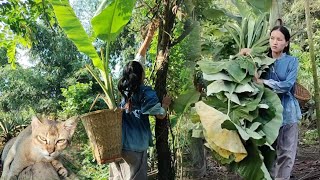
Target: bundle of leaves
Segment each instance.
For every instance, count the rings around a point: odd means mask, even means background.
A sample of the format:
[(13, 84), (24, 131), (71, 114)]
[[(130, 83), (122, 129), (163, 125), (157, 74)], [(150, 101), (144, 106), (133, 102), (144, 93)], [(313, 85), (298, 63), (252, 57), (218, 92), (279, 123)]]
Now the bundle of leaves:
[[(239, 56), (234, 59), (219, 61), (212, 61), (204, 60), (197, 62), (203, 73), (203, 78), (207, 81), (206, 96), (202, 101), (196, 103), (195, 108), (198, 115), (204, 128), (204, 134), (209, 146), (213, 151), (215, 158), (224, 164), (228, 164), (242, 176), (246, 179), (262, 179), (264, 178), (271, 179), (267, 169), (271, 166), (274, 157), (272, 145), (276, 138), (282, 122), (282, 106), (277, 94), (262, 85), (257, 84), (252, 81), (255, 71), (255, 61), (251, 57)], [(264, 67), (269, 61), (262, 61), (259, 67)]]
[[(264, 44), (267, 43), (266, 22), (260, 17), (255, 19), (250, 17), (244, 17), (241, 23), (241, 29), (239, 25), (227, 25), (234, 37), (239, 49), (246, 48), (251, 48), (253, 53), (248, 56), (237, 55), (232, 58), (218, 61), (209, 59), (202, 60), (197, 63), (200, 69), (203, 73), (203, 78), (206, 82), (206, 97), (195, 104), (195, 109), (203, 126), (204, 134), (207, 144), (213, 151), (213, 155), (220, 163), (228, 165), (241, 176), (245, 179), (271, 179), (268, 169), (270, 168), (275, 157), (275, 152), (272, 146), (277, 137), (282, 121), (282, 113), (283, 109), (279, 98), (276, 93), (261, 84), (257, 84), (253, 80), (255, 73), (261, 74), (274, 60), (261, 54), (268, 47)], [(255, 27), (262, 32), (253, 32)]]

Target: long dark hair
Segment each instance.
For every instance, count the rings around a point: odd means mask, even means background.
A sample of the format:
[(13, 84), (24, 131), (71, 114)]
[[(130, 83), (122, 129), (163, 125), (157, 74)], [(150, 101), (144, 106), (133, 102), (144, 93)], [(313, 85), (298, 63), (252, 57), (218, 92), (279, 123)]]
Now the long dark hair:
[(125, 102), (128, 103), (129, 106), (129, 110), (131, 110), (131, 99), (133, 94), (139, 91), (139, 88), (142, 83), (142, 77), (144, 73), (144, 70), (142, 66), (139, 62), (135, 61), (129, 61), (125, 66), (122, 73), (122, 76), (118, 83), (118, 89), (123, 97), (125, 98)]
[[(279, 23), (281, 25), (276, 26), (271, 29), (270, 34), (270, 36), (272, 32), (276, 30), (278, 30), (284, 35), (285, 39), (288, 43), (288, 45), (284, 48), (283, 52), (289, 55), (290, 55), (290, 40), (291, 36), (289, 31), (284, 25), (283, 27), (283, 23), (281, 19), (278, 19)], [(269, 48), (268, 53), (267, 55), (272, 58), (272, 52), (271, 48)]]

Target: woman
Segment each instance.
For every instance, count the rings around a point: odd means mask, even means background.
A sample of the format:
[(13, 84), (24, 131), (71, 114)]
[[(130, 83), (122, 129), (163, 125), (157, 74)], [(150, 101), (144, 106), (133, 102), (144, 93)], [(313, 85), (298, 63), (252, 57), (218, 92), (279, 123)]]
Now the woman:
[(110, 180), (147, 180), (147, 150), (150, 145), (152, 145), (152, 137), (149, 119), (149, 115), (154, 115), (159, 119), (165, 119), (167, 110), (171, 102), (170, 97), (166, 96), (163, 99), (161, 105), (156, 93), (152, 88), (144, 85), (144, 80), (145, 74), (143, 66), (147, 49), (152, 39), (154, 32), (158, 25), (152, 22), (147, 35), (136, 56), (135, 60), (126, 64), (123, 70), (122, 76), (118, 84), (118, 88), (123, 98), (120, 107), (124, 109), (122, 119), (122, 141), (123, 149), (121, 162), (110, 163)]
[[(294, 96), (294, 86), (297, 78), (298, 70), (298, 60), (296, 57), (290, 56), (290, 34), (287, 28), (283, 26), (276, 26), (271, 30), (269, 42), (270, 48), (268, 54), (269, 57), (276, 59), (276, 60), (270, 67), (267, 73), (262, 75), (263, 80), (256, 76), (255, 81), (270, 87), (273, 91), (277, 93), (281, 101), (283, 108), (283, 120), (276, 142), (275, 141), (277, 157), (271, 175), (276, 179), (289, 180), (294, 163), (298, 144), (298, 122), (301, 118), (301, 111), (297, 100)], [(240, 53), (241, 54), (245, 55), (250, 53), (250, 49), (242, 49)]]

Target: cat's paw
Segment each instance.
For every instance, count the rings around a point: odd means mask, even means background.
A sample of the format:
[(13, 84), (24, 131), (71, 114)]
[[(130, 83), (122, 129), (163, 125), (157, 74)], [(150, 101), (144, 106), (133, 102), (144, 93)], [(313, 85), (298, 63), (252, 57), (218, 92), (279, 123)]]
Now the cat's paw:
[(4, 179), (8, 180), (18, 180), (18, 177), (16, 176), (7, 176), (9, 177)]
[(61, 176), (66, 178), (68, 176), (68, 172), (66, 168), (62, 167), (58, 170), (58, 174)]

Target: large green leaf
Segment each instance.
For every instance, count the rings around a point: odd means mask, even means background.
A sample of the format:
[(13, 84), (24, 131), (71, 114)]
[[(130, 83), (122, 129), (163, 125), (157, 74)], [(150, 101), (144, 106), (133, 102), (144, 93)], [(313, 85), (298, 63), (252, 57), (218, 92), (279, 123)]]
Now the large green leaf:
[(204, 60), (200, 60), (202, 61), (198, 61), (197, 63), (199, 66), (202, 72), (208, 75), (213, 74), (215, 74), (226, 68), (227, 66), (228, 61), (216, 61)]
[(102, 61), (99, 57), (93, 45), (91, 40), (86, 33), (78, 18), (76, 16), (71, 6), (70, 5), (68, 0), (51, 0), (51, 1), (54, 11), (55, 14), (60, 26), (64, 31), (70, 40), (73, 42), (80, 52), (84, 53), (91, 58), (92, 62), (93, 62), (94, 66), (102, 70), (104, 69)]
[(256, 145), (249, 141), (246, 145), (248, 153), (248, 155), (245, 159), (238, 163), (233, 163), (232, 165), (234, 170), (236, 170), (240, 176), (241, 176), (245, 179), (250, 180), (258, 180), (262, 179), (271, 180), (271, 177), (264, 163), (262, 154)]
[(237, 84), (228, 82), (221, 80), (216, 80), (218, 81), (213, 81), (212, 83), (207, 86), (207, 96), (211, 96), (210, 95), (218, 93), (222, 91), (225, 92), (230, 92), (234, 91), (236, 85)]
[(208, 75), (215, 74), (222, 71), (222, 70), (226, 70), (228, 73), (235, 81), (240, 83), (242, 81), (246, 78), (247, 72), (242, 68), (241, 67), (238, 61), (229, 60), (219, 61), (215, 61), (201, 60), (203, 61), (198, 61), (197, 64), (199, 65), (202, 72)]
[(211, 97), (206, 97), (208, 98), (201, 100), (204, 102), (208, 105), (209, 105), (222, 112), (226, 114), (227, 114), (228, 106), (229, 105), (225, 102), (219, 99), (215, 96), (209, 96)]
[(221, 17), (221, 16), (226, 15), (226, 12), (221, 9), (207, 9), (201, 13), (207, 18), (211, 20), (214, 20)]
[(247, 74), (246, 70), (242, 69), (239, 63), (240, 62), (235, 61), (231, 61), (226, 65), (228, 65), (226, 69), (231, 76), (236, 80), (236, 82), (240, 83), (243, 79), (244, 80), (247, 75)]
[(212, 8), (208, 8), (208, 9), (206, 8), (202, 13), (207, 19), (214, 20), (221, 17), (222, 16), (226, 16), (237, 21), (241, 21), (241, 17), (237, 15), (235, 15), (231, 13), (227, 10), (222, 8), (214, 7)]
[(231, 0), (231, 1), (237, 8), (238, 9), (241, 16), (244, 17), (248, 14), (251, 13), (250, 10), (246, 4), (240, 0)]
[(257, 95), (256, 96), (254, 100), (252, 96), (249, 100), (241, 103), (245, 105), (241, 107), (238, 108), (245, 112), (250, 113), (248, 112), (253, 111), (257, 109), (257, 107), (259, 104), (261, 100), (262, 96), (264, 92), (264, 88), (262, 87), (258, 87), (259, 89), (259, 94)]
[(203, 79), (207, 80), (208, 81), (223, 80), (229, 81), (233, 81), (233, 79), (226, 74), (222, 72), (219, 72), (215, 74), (209, 74), (203, 73)]
[(191, 104), (199, 101), (200, 93), (197, 91), (193, 89), (189, 91), (182, 94), (174, 101), (172, 106), (174, 110), (176, 113), (181, 114), (185, 112), (186, 110), (190, 105)]
[(257, 14), (260, 13), (268, 12), (270, 9), (272, 5), (272, 0), (246, 0), (247, 3), (251, 6), (257, 11), (259, 11), (255, 13)]
[(248, 83), (244, 84), (239, 84), (236, 88), (234, 92), (236, 93), (251, 92), (255, 92), (255, 88), (254, 88)]
[(229, 99), (231, 99), (229, 100), (239, 105), (241, 105), (241, 103), (239, 99), (238, 95), (233, 93), (231, 94), (227, 92), (225, 92), (224, 95)]
[(136, 0), (113, 0), (110, 4), (102, 3), (108, 5), (101, 12), (92, 19), (92, 25), (94, 30), (95, 36), (105, 41), (110, 42), (114, 41), (124, 27), (129, 21), (131, 17), (132, 11), (134, 7)]
[(281, 102), (277, 94), (275, 93), (271, 90), (267, 88), (265, 88), (263, 99), (265, 99), (269, 101), (271, 103), (275, 110), (276, 111), (275, 114), (274, 118), (272, 119), (268, 122), (262, 127), (262, 131), (266, 134), (266, 139), (269, 144), (273, 144), (273, 143), (276, 139), (278, 135), (279, 130), (281, 126), (283, 117), (282, 116), (283, 108), (281, 104)]
[(254, 62), (251, 57), (247, 56), (238, 56), (236, 60), (239, 64), (241, 68), (248, 72), (251, 76), (254, 76), (255, 70), (255, 66)]

